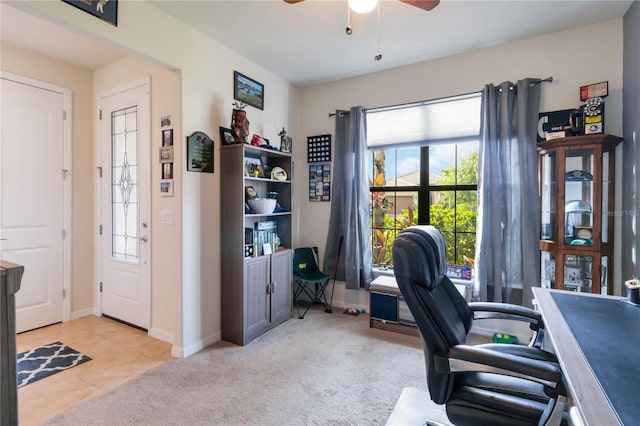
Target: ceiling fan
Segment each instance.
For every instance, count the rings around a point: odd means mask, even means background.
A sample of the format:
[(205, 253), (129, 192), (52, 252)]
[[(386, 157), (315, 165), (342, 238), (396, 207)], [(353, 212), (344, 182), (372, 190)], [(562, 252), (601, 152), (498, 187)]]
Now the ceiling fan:
[[(379, 62), (382, 58), (382, 54), (380, 52), (380, 15), (379, 0), (348, 0), (348, 21), (345, 29), (346, 35), (351, 35), (353, 32), (353, 28), (351, 25), (351, 12), (359, 14), (365, 14), (370, 12), (377, 8), (378, 10), (378, 50), (373, 59)], [(402, 3), (414, 6), (427, 11), (430, 11), (440, 4), (440, 0), (398, 0)], [(305, 0), (282, 0), (289, 4), (294, 4)]]
[[(374, 9), (378, 2), (378, 0), (348, 0), (349, 6), (354, 12), (361, 13), (367, 13)], [(440, 2), (440, 0), (399, 0), (400, 2), (408, 4), (419, 8), (428, 11), (430, 11), (436, 7)], [(305, 0), (283, 0), (287, 3), (292, 4), (300, 2)]]

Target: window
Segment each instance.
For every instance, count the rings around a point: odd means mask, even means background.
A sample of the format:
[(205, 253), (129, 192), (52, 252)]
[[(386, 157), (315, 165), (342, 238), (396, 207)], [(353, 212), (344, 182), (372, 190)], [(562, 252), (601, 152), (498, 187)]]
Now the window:
[[(440, 229), (447, 241), (447, 259), (449, 264), (470, 265), (475, 255), (475, 242), (477, 203), (477, 171), (480, 110), (480, 94), (475, 94), (390, 109), (367, 111), (367, 135), (370, 152), (369, 170), (371, 217), (371, 245), (374, 265), (383, 268), (392, 266), (391, 248), (397, 234), (406, 227), (421, 224), (430, 224)], [(412, 120), (421, 130), (410, 129), (405, 132), (397, 132), (398, 137), (387, 131), (390, 127), (379, 124), (388, 120), (391, 113), (396, 123), (403, 116), (412, 117), (404, 127), (411, 127)], [(469, 123), (457, 124), (451, 120), (459, 119), (462, 112), (469, 115)], [(434, 119), (446, 122), (447, 126), (430, 125)]]

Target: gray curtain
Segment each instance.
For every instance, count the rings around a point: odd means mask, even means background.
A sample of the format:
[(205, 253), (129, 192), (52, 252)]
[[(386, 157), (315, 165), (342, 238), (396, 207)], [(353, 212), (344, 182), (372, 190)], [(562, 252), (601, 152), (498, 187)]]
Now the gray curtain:
[(478, 180), (478, 213), (474, 284), (474, 294), (479, 300), (521, 304), (525, 306), (531, 306), (532, 298), (531, 288), (540, 284), (539, 248), (540, 208), (538, 188), (536, 137), (540, 98), (540, 88), (539, 79), (524, 79), (514, 84), (505, 82), (496, 87), (492, 84), (485, 86), (482, 99)]
[(331, 193), (331, 210), (328, 235), (323, 265), (325, 273), (334, 273), (329, 268), (335, 268), (341, 236), (343, 239), (336, 275), (336, 279), (345, 282), (348, 289), (368, 288), (372, 278), (372, 258), (370, 246), (369, 211), (369, 190), (367, 174), (366, 118), (363, 107), (351, 107), (350, 112), (342, 111), (336, 113), (332, 195)]

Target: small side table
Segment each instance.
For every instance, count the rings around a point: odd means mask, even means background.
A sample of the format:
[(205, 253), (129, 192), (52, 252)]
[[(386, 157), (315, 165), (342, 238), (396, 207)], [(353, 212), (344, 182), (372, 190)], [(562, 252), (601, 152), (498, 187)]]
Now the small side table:
[(16, 369), (17, 365), (15, 311), (15, 293), (19, 291), (24, 268), (23, 266), (0, 260), (0, 357), (3, 361), (0, 365), (0, 424), (13, 426), (18, 424), (17, 394), (17, 382)]

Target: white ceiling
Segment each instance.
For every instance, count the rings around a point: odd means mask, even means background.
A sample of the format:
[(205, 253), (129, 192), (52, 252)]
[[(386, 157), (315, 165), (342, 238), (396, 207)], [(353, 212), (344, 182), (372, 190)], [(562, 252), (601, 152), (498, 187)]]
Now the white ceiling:
[[(373, 72), (446, 56), (606, 20), (622, 17), (633, 1), (599, 0), (516, 0), (506, 1), (466, 0), (442, 0), (439, 6), (428, 12), (395, 0), (383, 0), (381, 4), (380, 49), (377, 40), (377, 15), (375, 11), (367, 15), (352, 15), (353, 36), (346, 36), (347, 12), (346, 0), (308, 0), (295, 4), (287, 4), (280, 0), (233, 1), (151, 0), (155, 5), (286, 80), (301, 86), (310, 85)], [(2, 40), (94, 70), (126, 54), (110, 48), (84, 35), (73, 32), (2, 4)], [(588, 55), (588, 40), (584, 46), (550, 46), (549, 56), (560, 55), (567, 49), (583, 49)], [(375, 61), (373, 57), (380, 51), (383, 60)]]

